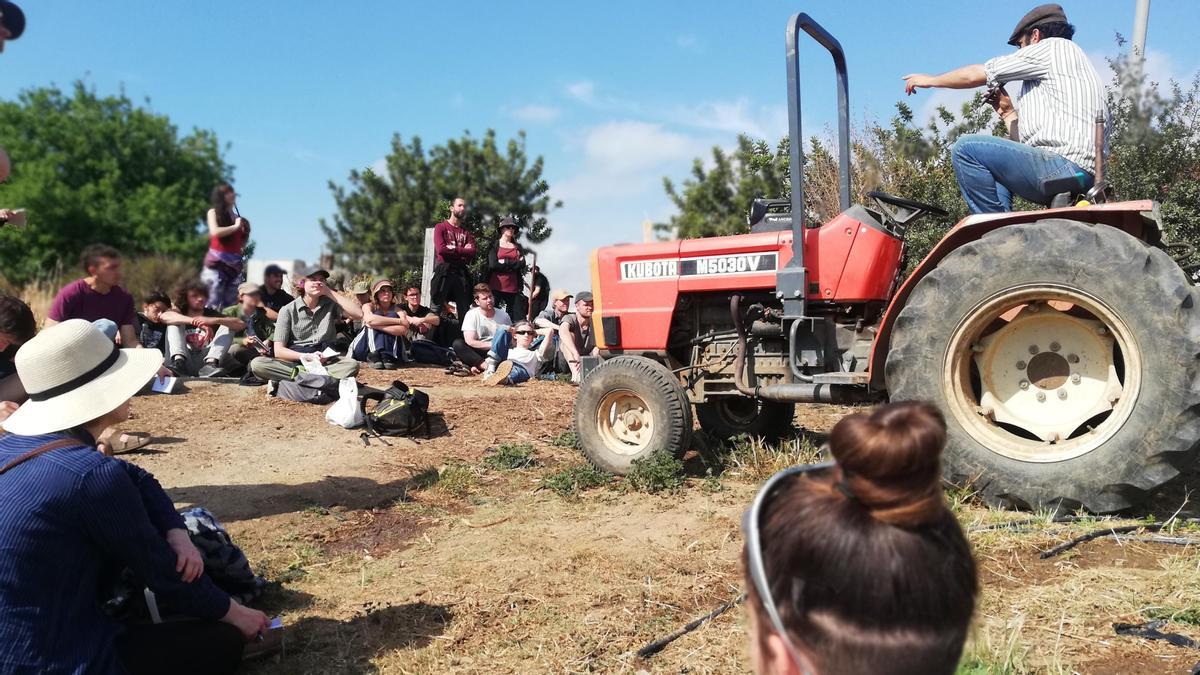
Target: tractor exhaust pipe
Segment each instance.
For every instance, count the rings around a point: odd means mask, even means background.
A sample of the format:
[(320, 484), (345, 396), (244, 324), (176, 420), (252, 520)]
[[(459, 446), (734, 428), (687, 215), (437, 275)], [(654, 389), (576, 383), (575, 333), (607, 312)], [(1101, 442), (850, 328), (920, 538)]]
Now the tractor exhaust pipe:
[[(745, 383), (745, 368), (747, 345), (747, 335), (740, 307), (741, 295), (733, 294), (730, 301), (730, 309), (738, 339), (734, 363), (734, 380), (737, 390), (746, 396), (771, 400), (801, 402), (843, 402), (849, 394), (844, 394), (828, 385), (820, 384), (812, 384), (812, 377), (797, 373), (793, 367), (793, 373), (801, 382), (772, 385), (764, 387), (756, 384), (752, 389)], [(789, 348), (789, 361), (793, 358)]]

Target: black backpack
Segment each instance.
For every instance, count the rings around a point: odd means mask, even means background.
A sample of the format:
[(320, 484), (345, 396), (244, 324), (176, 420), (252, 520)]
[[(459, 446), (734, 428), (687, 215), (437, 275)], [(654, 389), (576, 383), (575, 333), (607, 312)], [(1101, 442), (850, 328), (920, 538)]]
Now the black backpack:
[[(395, 380), (388, 389), (382, 391), (368, 388), (360, 397), (359, 402), (365, 425), (370, 434), (377, 436), (395, 436), (410, 435), (424, 425), (426, 438), (430, 436), (428, 413), (429, 398), (427, 394), (415, 389), (410, 389), (403, 381)], [(376, 401), (374, 408), (367, 411), (367, 401)]]

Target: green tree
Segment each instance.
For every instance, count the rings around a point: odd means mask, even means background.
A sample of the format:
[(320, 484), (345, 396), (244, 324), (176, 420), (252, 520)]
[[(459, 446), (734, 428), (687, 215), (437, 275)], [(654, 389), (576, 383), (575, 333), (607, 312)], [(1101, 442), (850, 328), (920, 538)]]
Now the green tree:
[(206, 244), (200, 228), (213, 185), (232, 174), (214, 132), (197, 129), (182, 137), (167, 117), (134, 105), (124, 94), (103, 97), (79, 82), (69, 95), (53, 87), (25, 90), (16, 101), (0, 102), (0, 140), (14, 161), (11, 179), (0, 186), (0, 206), (28, 209), (29, 225), (24, 229), (0, 228), (0, 269), (12, 282), (23, 283), (60, 265), (73, 266), (80, 250), (90, 243), (105, 242), (132, 256), (152, 254), (193, 260), (198, 268)]
[(480, 254), (476, 258), (477, 271), (484, 262), (484, 253), (496, 238), (495, 224), (503, 215), (514, 215), (522, 225), (520, 238), (534, 244), (544, 241), (552, 232), (545, 217), (550, 208), (561, 207), (561, 202), (551, 202), (548, 183), (542, 178), (543, 159), (539, 156), (530, 161), (526, 152), (524, 131), (500, 148), (494, 130), (489, 130), (481, 140), (469, 134), (426, 151), (418, 136), (405, 143), (399, 134), (394, 135), (382, 174), (369, 169), (351, 171), (347, 187), (329, 182), (338, 210), (330, 222), (322, 218), (320, 223), (335, 265), (352, 273), (390, 274), (398, 278), (421, 268), (425, 229), (448, 217), (450, 200), (459, 195), (468, 201), (467, 227), (475, 233)]

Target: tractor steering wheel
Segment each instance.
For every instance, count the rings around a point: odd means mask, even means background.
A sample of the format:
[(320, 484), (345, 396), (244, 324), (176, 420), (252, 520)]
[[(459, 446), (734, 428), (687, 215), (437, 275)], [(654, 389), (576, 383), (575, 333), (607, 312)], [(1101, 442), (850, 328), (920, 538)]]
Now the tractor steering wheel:
[(879, 191), (866, 192), (866, 196), (883, 203), (913, 211), (918, 211), (930, 213), (939, 216), (945, 216), (949, 215), (947, 211), (939, 207), (916, 201), (899, 197)]

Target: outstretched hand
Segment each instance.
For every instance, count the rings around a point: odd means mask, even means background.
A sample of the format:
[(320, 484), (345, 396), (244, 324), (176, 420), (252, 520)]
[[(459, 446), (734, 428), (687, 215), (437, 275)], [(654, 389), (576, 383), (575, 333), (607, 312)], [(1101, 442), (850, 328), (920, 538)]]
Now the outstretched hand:
[(932, 87), (933, 78), (926, 74), (910, 74), (904, 76), (905, 84), (905, 90), (908, 95), (914, 94), (916, 89)]

